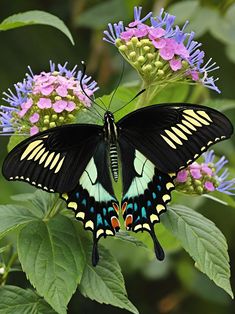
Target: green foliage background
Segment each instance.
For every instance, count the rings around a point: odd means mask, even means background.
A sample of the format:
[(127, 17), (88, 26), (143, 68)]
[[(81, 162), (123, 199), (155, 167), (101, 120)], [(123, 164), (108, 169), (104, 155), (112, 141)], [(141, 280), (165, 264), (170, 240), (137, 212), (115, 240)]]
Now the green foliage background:
[[(4, 91), (14, 83), (22, 80), (29, 64), (35, 74), (49, 67), (48, 63), (50, 59), (57, 63), (69, 62), (71, 68), (82, 60), (86, 60), (89, 72), (98, 82), (101, 96), (112, 91), (120, 75), (121, 67), (121, 59), (114, 47), (102, 42), (102, 33), (108, 22), (132, 19), (134, 5), (142, 4), (145, 12), (153, 9), (157, 14), (161, 7), (165, 7), (170, 13), (178, 15), (176, 22), (181, 23), (187, 18), (191, 21), (187, 30), (194, 30), (202, 43), (208, 57), (212, 57), (221, 66), (217, 73), (220, 78), (218, 85), (222, 92), (222, 96), (199, 87), (192, 89), (172, 87), (157, 97), (156, 102), (171, 101), (185, 101), (206, 104), (224, 111), (235, 124), (235, 92), (234, 88), (235, 76), (235, 1), (204, 0), (174, 1), (142, 1), (126, 0), (92, 1), (84, 0), (62, 1), (24, 0), (11, 2), (2, 0), (0, 6), (0, 21), (15, 13), (31, 10), (42, 10), (55, 15), (62, 19), (70, 29), (75, 42), (75, 46), (57, 29), (46, 26), (31, 26), (0, 33), (1, 46), (0, 55), (0, 91)], [(128, 244), (122, 240), (121, 234), (119, 240), (109, 239), (102, 242), (120, 262), (129, 298), (142, 314), (169, 313), (181, 314), (188, 313), (204, 313), (225, 314), (234, 313), (235, 304), (226, 293), (201, 273), (194, 268), (193, 261), (172, 236), (167, 235), (162, 226), (158, 226), (158, 234), (163, 245), (167, 250), (167, 259), (162, 263), (152, 260), (142, 244), (135, 246), (131, 244), (131, 236)], [(234, 264), (235, 260), (235, 204), (234, 199), (224, 197), (222, 201), (229, 202), (230, 207), (202, 197), (190, 197), (174, 194), (174, 202), (188, 205), (214, 222), (224, 234), (228, 242), (232, 273), (231, 283), (234, 292), (235, 286)], [(95, 293), (86, 287), (92, 286), (87, 269), (80, 283), (80, 290), (75, 293), (69, 304), (68, 313), (128, 313), (124, 310), (97, 303), (83, 296), (80, 292), (87, 291), (82, 294), (89, 297)], [(10, 195), (35, 191), (25, 183), (8, 183), (0, 176), (0, 205), (11, 202)], [(215, 149), (218, 154), (225, 154), (230, 160), (230, 171), (235, 177), (235, 147), (234, 140), (216, 145)], [(22, 272), (12, 272), (7, 285), (16, 285), (26, 289), (31, 287)], [(31, 214), (32, 224), (23, 229), (20, 235), (24, 241), (24, 232), (34, 232), (35, 225), (46, 238), (44, 227)], [(134, 71), (126, 67), (123, 83), (127, 83), (137, 79)], [(7, 151), (7, 138), (1, 137), (0, 156), (1, 163)], [(56, 225), (61, 226), (69, 223), (66, 217), (58, 217), (50, 227), (53, 231)], [(32, 265), (34, 261), (23, 261), (25, 254), (23, 246), (19, 254), (25, 267)], [(71, 281), (75, 291), (77, 279), (71, 273), (62, 279)], [(40, 313), (55, 313), (43, 303), (40, 307)], [(33, 293), (27, 296), (29, 303), (38, 301), (38, 296)], [(119, 106), (119, 99), (123, 96), (122, 89), (113, 104)], [(20, 290), (17, 295), (19, 304), (24, 293)], [(123, 307), (135, 311), (130, 303)], [(112, 263), (112, 256), (107, 253), (105, 257)], [(76, 240), (71, 234), (71, 242), (75, 246)], [(71, 268), (75, 274), (76, 265), (71, 264)], [(170, 222), (166, 218), (163, 225), (167, 226)], [(119, 268), (114, 262), (113, 272)], [(103, 272), (98, 268), (96, 276)], [(9, 286), (9, 295), (14, 293)], [(2, 312), (0, 303), (0, 313), (7, 313), (4, 309)], [(63, 240), (63, 234), (56, 235)], [(4, 246), (3, 239), (0, 246)], [(127, 100), (132, 98), (126, 95)], [(16, 208), (13, 214), (17, 215)], [(108, 294), (108, 288), (104, 293)]]

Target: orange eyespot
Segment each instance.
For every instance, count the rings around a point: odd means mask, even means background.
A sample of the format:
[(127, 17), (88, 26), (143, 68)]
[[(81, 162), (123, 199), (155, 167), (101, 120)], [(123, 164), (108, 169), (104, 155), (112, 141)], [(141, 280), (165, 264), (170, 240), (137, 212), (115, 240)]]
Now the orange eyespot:
[(116, 212), (119, 213), (119, 207), (116, 203), (112, 203), (112, 205)]
[(133, 216), (129, 214), (129, 216), (128, 214), (125, 220), (125, 224), (126, 228), (129, 228), (132, 224), (133, 220)]
[(111, 218), (111, 222), (113, 229), (115, 229), (117, 232), (120, 228), (120, 224), (118, 219), (116, 219), (118, 218), (114, 216)]
[(124, 202), (122, 205), (122, 213), (124, 213), (126, 211), (127, 203), (128, 202)]

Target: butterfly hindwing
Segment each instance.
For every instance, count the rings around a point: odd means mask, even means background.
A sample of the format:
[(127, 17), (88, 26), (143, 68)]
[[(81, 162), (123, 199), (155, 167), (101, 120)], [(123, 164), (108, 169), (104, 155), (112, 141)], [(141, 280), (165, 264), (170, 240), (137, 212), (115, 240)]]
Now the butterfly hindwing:
[[(154, 224), (160, 221), (159, 215), (166, 211), (166, 205), (171, 199), (171, 192), (174, 188), (172, 176), (163, 173), (156, 168), (152, 162), (148, 159), (139, 151), (132, 146), (128, 145), (125, 141), (120, 142), (121, 150), (122, 165), (123, 179), (123, 187), (122, 210), (123, 216), (127, 230), (131, 230), (136, 232), (145, 230), (149, 232), (152, 237), (154, 242), (155, 252), (158, 259), (161, 260), (164, 258), (164, 253), (156, 237), (154, 230)], [(128, 150), (128, 156), (124, 153)]]
[(76, 188), (71, 192), (62, 194), (61, 197), (66, 200), (67, 207), (74, 210), (76, 219), (83, 220), (84, 228), (92, 231), (93, 233), (94, 246), (93, 251), (93, 265), (97, 264), (99, 259), (97, 245), (99, 239), (103, 236), (103, 237), (115, 235), (115, 232), (118, 231), (120, 226), (118, 218), (118, 213), (119, 209), (117, 200), (114, 194), (109, 170), (107, 160), (107, 146), (105, 142), (100, 142), (94, 154), (89, 161), (86, 167), (78, 181)]
[(174, 172), (184, 168), (196, 159), (209, 147), (215, 143), (230, 137), (233, 131), (233, 128), (229, 120), (221, 113), (213, 109), (203, 106), (187, 104), (177, 104), (164, 104), (151, 106), (140, 109), (129, 114), (116, 123), (119, 129), (120, 139), (124, 139), (128, 142), (133, 145), (154, 163), (156, 167), (165, 173)]
[(16, 146), (8, 155), (3, 164), (3, 175), (9, 180), (21, 180), (29, 183), (35, 186), (50, 192), (65, 192), (72, 190), (76, 185), (78, 180), (95, 150), (101, 135), (101, 127), (94, 125), (68, 125), (47, 130), (25, 140)]

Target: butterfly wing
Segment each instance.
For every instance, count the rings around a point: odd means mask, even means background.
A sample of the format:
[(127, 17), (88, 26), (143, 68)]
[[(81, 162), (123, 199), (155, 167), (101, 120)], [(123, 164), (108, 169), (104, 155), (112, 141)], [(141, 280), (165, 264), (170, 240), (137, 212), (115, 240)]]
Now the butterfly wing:
[(78, 182), (76, 188), (69, 192), (61, 195), (62, 198), (66, 200), (68, 209), (69, 208), (75, 211), (75, 216), (78, 220), (82, 220), (84, 224), (84, 228), (92, 231), (94, 243), (93, 249), (92, 260), (94, 267), (98, 262), (99, 258), (97, 246), (98, 241), (102, 236), (115, 235), (115, 232), (119, 230), (120, 226), (118, 219), (118, 210), (119, 212), (118, 202), (114, 194), (108, 165), (107, 154), (107, 142), (101, 141), (98, 145), (96, 151), (89, 161)]
[(173, 178), (169, 175), (164, 173), (157, 169), (153, 163), (148, 159), (137, 149), (124, 140), (120, 140), (120, 144), (121, 158), (122, 162), (123, 184), (122, 212), (126, 228), (135, 232), (146, 230), (150, 233), (154, 243), (156, 257), (160, 260), (164, 260), (164, 253), (159, 242), (158, 241), (154, 231), (154, 224), (160, 221), (159, 218), (160, 214), (166, 211), (166, 205), (171, 199), (171, 192), (174, 188)]
[(140, 109), (129, 114), (120, 120), (117, 124), (119, 131), (119, 137), (132, 144), (142, 153), (153, 162), (157, 168), (165, 173), (169, 173), (174, 172), (187, 166), (200, 156), (208, 147), (215, 143), (230, 137), (233, 131), (232, 125), (225, 115), (213, 109), (203, 106), (187, 104), (179, 104), (170, 104), (154, 105)]
[(101, 236), (114, 235), (119, 230), (118, 211), (118, 203), (114, 195), (108, 164), (107, 155), (107, 143), (104, 141), (102, 127), (94, 125), (87, 125), (77, 124), (54, 128), (31, 137), (22, 142), (18, 145), (9, 153), (4, 162), (3, 169), (3, 173), (6, 178), (10, 180), (22, 180), (50, 192), (59, 192), (61, 196), (67, 203), (67, 207), (73, 210), (77, 219), (82, 220), (84, 224), (84, 228), (92, 231), (94, 240), (93, 255), (93, 265), (97, 265), (99, 258), (97, 244)]
[(164, 257), (164, 253), (158, 241), (154, 232), (154, 224), (159, 222), (159, 215), (166, 211), (166, 205), (171, 199), (171, 192), (174, 188), (174, 173), (190, 164), (204, 151), (210, 146), (215, 143), (231, 136), (233, 128), (230, 122), (224, 115), (217, 111), (207, 107), (188, 104), (162, 104), (144, 108), (133, 112), (121, 119), (117, 124), (119, 135), (119, 141), (122, 163), (123, 185), (122, 211), (127, 229), (131, 230), (135, 232), (147, 230), (153, 238), (156, 256), (161, 261)]
[(79, 178), (84, 170), (88, 162), (95, 151), (97, 146), (102, 137), (102, 128), (96, 125), (74, 124), (55, 128), (39, 133), (23, 141), (19, 144), (9, 153), (4, 162), (2, 171), (6, 179), (11, 180), (19, 180), (24, 181), (50, 192), (67, 192), (75, 188)]

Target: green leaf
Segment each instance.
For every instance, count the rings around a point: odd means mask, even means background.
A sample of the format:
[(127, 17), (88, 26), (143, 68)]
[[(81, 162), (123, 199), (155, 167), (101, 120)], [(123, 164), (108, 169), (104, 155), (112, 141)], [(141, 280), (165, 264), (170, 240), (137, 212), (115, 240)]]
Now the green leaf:
[(160, 92), (159, 92), (153, 100), (152, 103), (154, 104), (158, 104), (167, 102), (171, 103), (172, 102), (184, 102), (186, 99), (188, 95), (189, 91), (189, 86), (188, 84), (174, 83), (176, 84), (171, 84), (166, 87)]
[(53, 207), (62, 205), (63, 201), (59, 199), (59, 195), (46, 192), (39, 189), (33, 193), (29, 193), (13, 195), (11, 198), (14, 201), (20, 202), (25, 204), (31, 212), (32, 211), (37, 217), (42, 218), (43, 218), (47, 212), (49, 212)]
[(113, 98), (112, 99), (113, 91), (111, 94), (102, 96), (101, 99), (108, 108), (111, 101), (110, 109), (113, 113), (117, 110), (119, 110), (115, 115), (115, 120), (117, 121), (130, 112), (132, 112), (135, 108), (136, 100), (127, 105), (126, 104), (137, 94), (140, 89), (138, 86), (120, 86), (117, 90)]
[(226, 46), (226, 54), (227, 56), (230, 60), (231, 61), (234, 63), (235, 63), (235, 44), (230, 45)]
[(234, 110), (235, 108), (235, 104), (234, 100), (228, 99), (210, 99), (203, 104), (210, 107), (211, 107), (218, 110), (222, 112), (224, 112), (228, 110)]
[(228, 249), (225, 237), (223, 235), (220, 230), (216, 227), (214, 223), (191, 209), (183, 206), (175, 206), (173, 207), (168, 207), (168, 211), (162, 218), (163, 223), (175, 236), (181, 243), (184, 248), (191, 256), (195, 260), (195, 265), (200, 271), (204, 273), (220, 287), (223, 289), (233, 298), (233, 294), (229, 280), (230, 276), (229, 256), (227, 251)]
[(91, 255), (93, 243), (90, 238), (85, 235), (83, 230), (80, 230), (79, 233), (82, 238), (82, 242), (84, 246), (84, 250), (86, 254), (86, 265), (79, 288), (81, 293), (85, 296), (100, 303), (110, 304), (117, 307), (125, 309), (133, 313), (137, 314), (139, 313), (132, 303), (128, 300), (123, 278), (120, 267), (116, 260), (102, 245), (99, 245), (100, 260), (97, 266), (93, 267), (91, 264)]
[(71, 34), (64, 22), (57, 17), (49, 13), (43, 11), (35, 10), (31, 10), (33, 11), (29, 11), (12, 15), (0, 23), (0, 31), (5, 31), (7, 30), (25, 26), (40, 24), (41, 25), (48, 25), (56, 28), (66, 35), (74, 46), (74, 42)]
[(16, 286), (5, 285), (7, 286), (0, 287), (0, 314), (13, 314), (15, 313), (20, 314), (24, 314), (28, 313), (33, 314), (56, 314), (56, 312), (40, 297), (34, 292), (30, 290), (25, 290)]
[[(163, 224), (160, 223), (155, 225), (155, 231), (158, 239), (165, 251), (174, 251), (180, 248), (180, 244), (178, 240), (173, 236), (171, 232), (170, 232), (165, 228)], [(151, 237), (148, 232), (144, 232), (142, 233), (140, 232), (134, 235), (142, 242), (151, 250), (152, 254), (155, 259), (153, 242)]]
[(0, 205), (0, 238), (4, 236), (9, 232), (27, 223), (35, 221), (38, 218), (32, 214), (29, 210), (22, 206), (16, 205)]
[(181, 1), (174, 4), (169, 7), (168, 11), (172, 14), (176, 16), (176, 23), (182, 25), (189, 19), (190, 23), (187, 29), (190, 32), (192, 29), (195, 33), (195, 37), (200, 37), (209, 30), (213, 28), (215, 23), (218, 23), (217, 20), (219, 18), (219, 14), (217, 10), (212, 7), (206, 6), (201, 6), (199, 1)]
[(175, 16), (176, 16), (176, 24), (183, 24), (187, 21), (185, 20), (191, 20), (191, 19), (199, 7), (199, 2), (196, 0), (192, 0), (190, 1), (181, 1), (171, 5), (169, 7), (167, 10), (169, 13)]
[(69, 218), (58, 215), (49, 221), (39, 221), (26, 225), (20, 232), (18, 238), (18, 248), (19, 258), (23, 269), (30, 281), (40, 295), (42, 295), (45, 299), (59, 314), (66, 314), (66, 307), (76, 288), (81, 279), (84, 267), (84, 254), (81, 242), (77, 235), (72, 222)]
[(77, 25), (97, 29), (102, 29), (107, 27), (108, 23), (116, 22), (116, 23), (120, 20), (126, 20), (133, 17), (133, 9), (134, 5), (138, 5), (140, 1), (132, 0), (127, 1), (123, 0), (110, 0), (98, 4), (88, 9), (78, 16), (76, 23)]
[(115, 238), (116, 239), (118, 239), (122, 241), (130, 243), (137, 246), (138, 247), (148, 248), (147, 247), (147, 245), (143, 242), (139, 240), (134, 236), (130, 235), (131, 234), (125, 231), (120, 230), (120, 231), (116, 233)]
[(9, 153), (14, 147), (27, 138), (27, 136), (17, 135), (12, 135), (9, 140), (9, 142), (7, 146), (7, 149)]
[(226, 44), (230, 45), (234, 45), (235, 43), (235, 34), (234, 30), (235, 26), (235, 4), (234, 4), (230, 6), (230, 7), (227, 11), (225, 15), (226, 16), (218, 16), (216, 22), (215, 20), (210, 30), (214, 37), (219, 40)]

